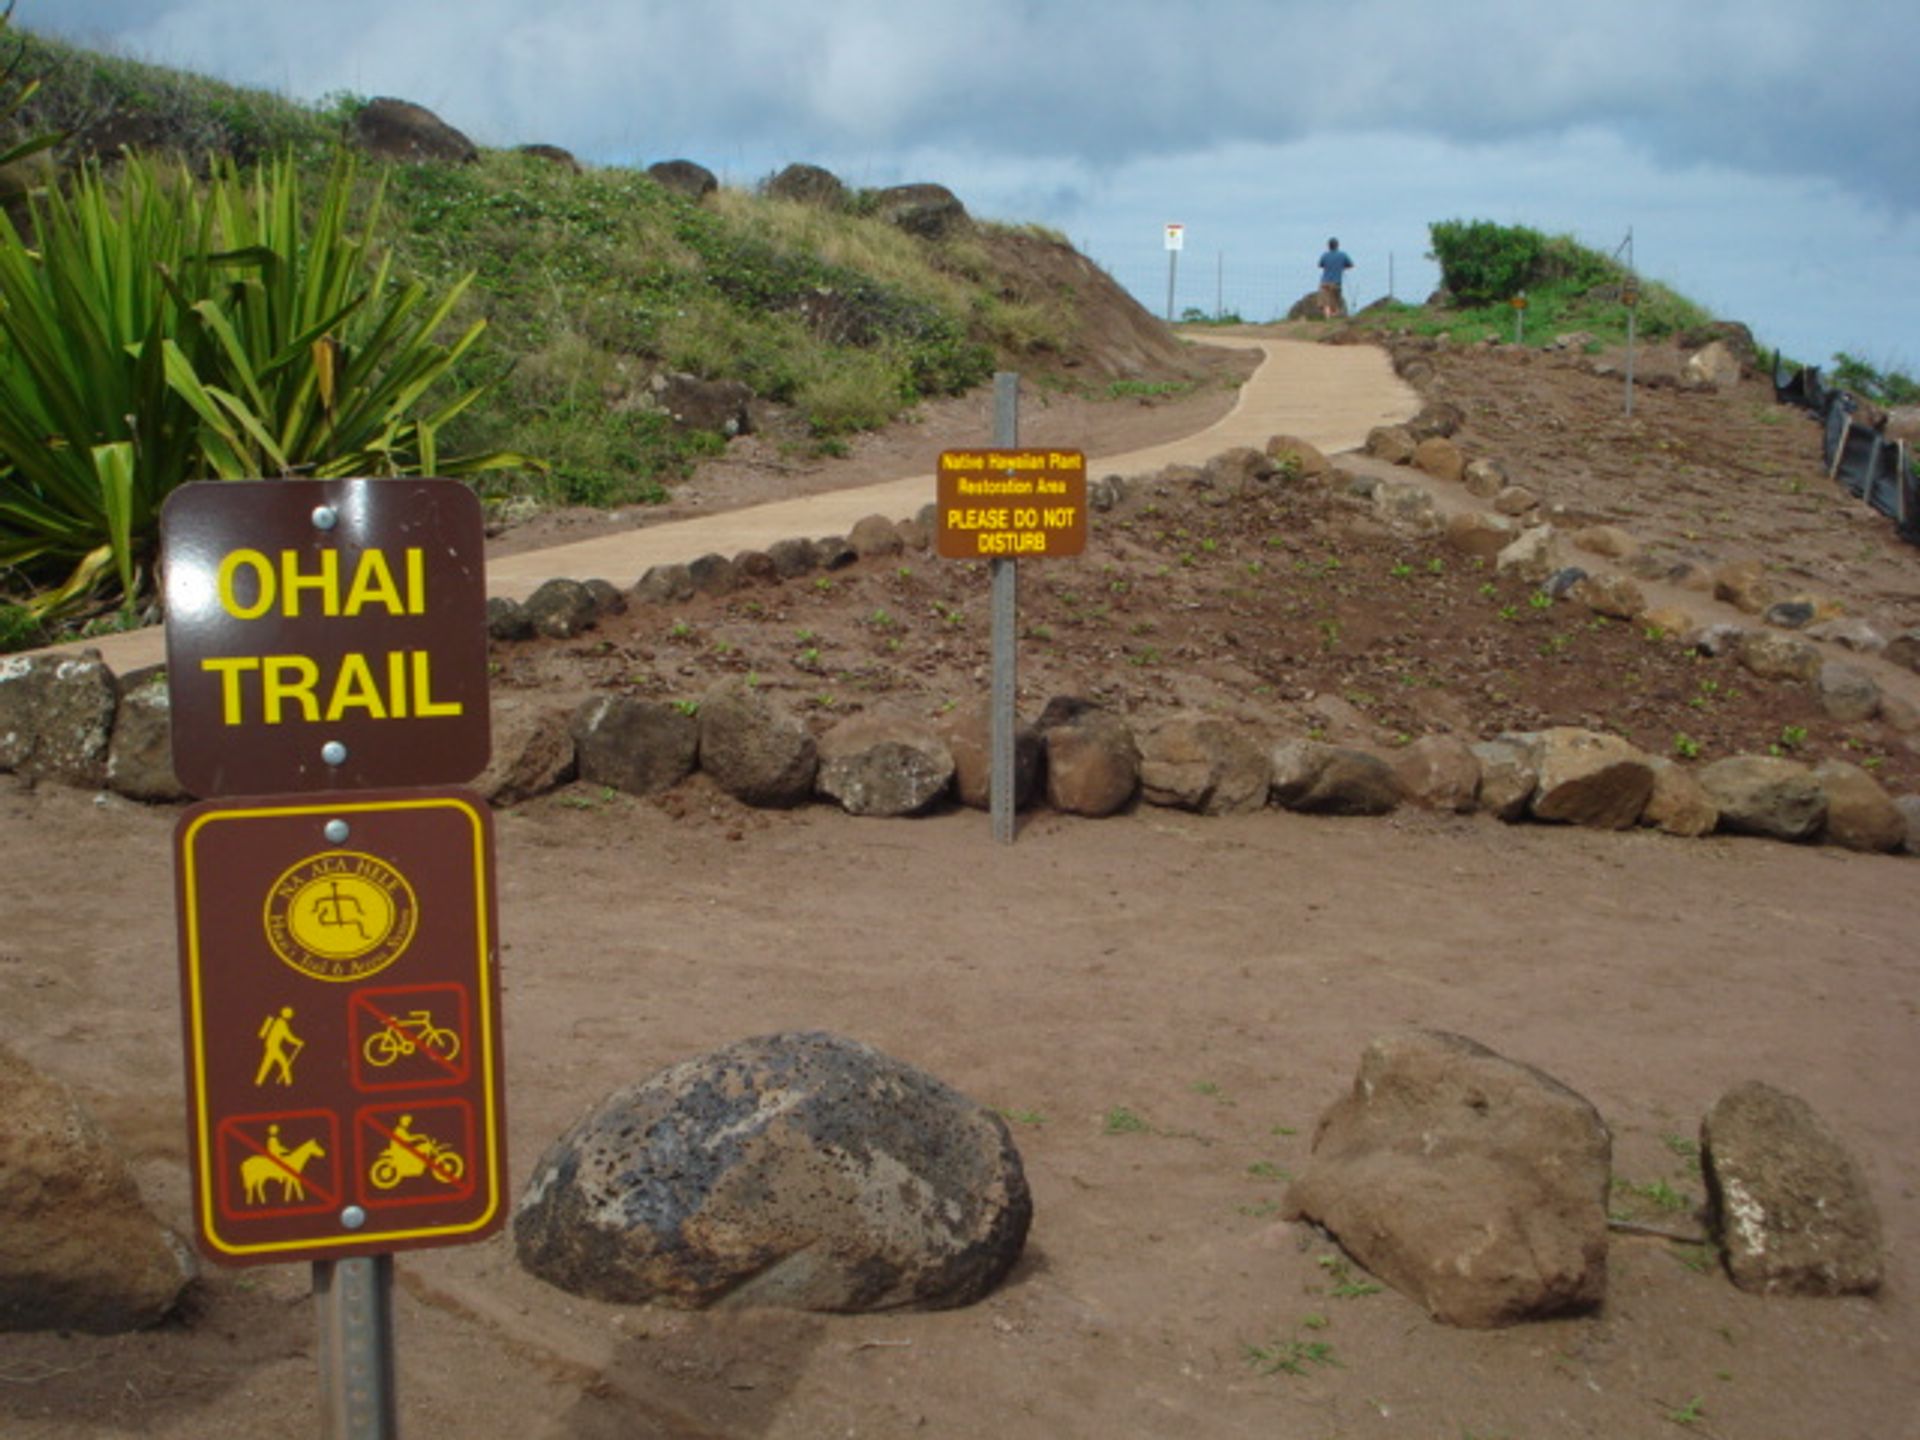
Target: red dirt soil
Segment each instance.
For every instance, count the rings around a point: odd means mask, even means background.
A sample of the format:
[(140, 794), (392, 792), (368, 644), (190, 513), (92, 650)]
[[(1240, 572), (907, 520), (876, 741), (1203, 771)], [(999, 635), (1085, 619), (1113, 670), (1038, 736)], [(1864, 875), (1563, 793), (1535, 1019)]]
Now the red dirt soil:
[[(397, 1331), (403, 1433), (469, 1437), (979, 1436), (1626, 1437), (1864, 1440), (1919, 1434), (1919, 988), (1910, 860), (1723, 837), (1689, 841), (1404, 812), (1386, 820), (1194, 816), (1145, 808), (1106, 822), (1032, 813), (1009, 848), (971, 811), (898, 822), (745, 810), (698, 778), (655, 800), (575, 786), (499, 816), (512, 1177), (520, 1186), (549, 1140), (611, 1088), (739, 1036), (801, 1026), (838, 1030), (923, 1067), (1009, 1116), (1036, 1198), (1029, 1253), (995, 1296), (965, 1311), (856, 1317), (622, 1309), (568, 1297), (520, 1274), (507, 1240), (400, 1256)], [(1199, 489), (1141, 493), (1097, 529), (1085, 560), (1022, 570), (1022, 711), (1062, 691), (1095, 694), (1134, 716), (1207, 705), (1282, 734), (1372, 738), (1564, 721), (1607, 725), (1665, 753), (1681, 728), (1713, 759), (1807, 730), (1798, 753), (1874, 758), (1891, 790), (1915, 789), (1915, 753), (1892, 729), (1823, 723), (1803, 695), (1562, 606), (1536, 612), (1525, 592), (1387, 529), (1333, 488), (1295, 487), (1221, 505)], [(1689, 1229), (1645, 1200), (1658, 1181), (1696, 1203), (1703, 1189), (1685, 1148), (1710, 1102), (1754, 1077), (1802, 1094), (1859, 1154), (1886, 1224), (1888, 1283), (1873, 1299), (1764, 1299), (1737, 1292), (1699, 1249), (1616, 1235), (1606, 1305), (1594, 1315), (1484, 1334), (1442, 1328), (1395, 1292), (1341, 1295), (1322, 1236), (1274, 1219), (1281, 1188), (1371, 1036), (1409, 1024), (1453, 1029), (1547, 1070), (1594, 1101), (1614, 1130), (1618, 1207)], [(1769, 410), (1755, 387), (1724, 396), (1649, 392), (1631, 424), (1605, 419), (1612, 384), (1576, 368), (1494, 352), (1442, 358), (1434, 387), (1468, 411), (1463, 441), (1573, 513), (1610, 518), (1676, 553), (1747, 550), (1893, 628), (1915, 624), (1915, 553), (1825, 485), (1810, 422)], [(189, 1227), (169, 847), (176, 812), (0, 777), (0, 833), (11, 868), (0, 930), (0, 1040), (79, 1091), (132, 1156), (149, 1202), (183, 1233)], [(985, 580), (976, 568), (912, 554), (810, 581), (618, 618), (582, 642), (498, 646), (503, 682), (561, 700), (610, 688), (692, 698), (715, 676), (747, 670), (823, 724), (855, 707), (973, 705), (985, 694)], [(42, 1440), (131, 1435), (218, 1440), (315, 1430), (314, 1331), (304, 1266), (209, 1272), (180, 1321), (138, 1336), (0, 1335), (0, 1434)], [(1328, 1363), (1274, 1370), (1291, 1340), (1325, 1342)]]

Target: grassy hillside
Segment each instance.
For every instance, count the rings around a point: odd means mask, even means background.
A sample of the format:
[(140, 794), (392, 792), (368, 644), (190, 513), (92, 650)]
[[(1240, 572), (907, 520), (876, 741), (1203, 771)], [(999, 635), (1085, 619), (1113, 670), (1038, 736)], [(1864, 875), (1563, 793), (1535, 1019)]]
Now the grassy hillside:
[[(924, 396), (955, 392), (983, 380), (993, 367), (1070, 344), (1071, 296), (1024, 297), (996, 284), (989, 253), (995, 228), (933, 246), (860, 213), (859, 197), (840, 214), (729, 191), (699, 206), (666, 191), (640, 171), (610, 167), (581, 173), (517, 152), (486, 152), (476, 166), (400, 166), (389, 180), (386, 233), (398, 282), (417, 277), (444, 288), (469, 270), (478, 276), (454, 322), (485, 316), (489, 332), (462, 363), (460, 379), (501, 379), (500, 389), (446, 437), (454, 448), (512, 448), (547, 460), (546, 475), (510, 478), (557, 502), (615, 503), (651, 497), (714, 439), (677, 433), (641, 402), (649, 376), (664, 369), (745, 380), (760, 397), (793, 408), (797, 436), (816, 444), (887, 421)], [(172, 151), (201, 171), (229, 156), (243, 163), (291, 148), (316, 175), (363, 101), (340, 95), (317, 107), (27, 35), (23, 73), (42, 78), (41, 90), (13, 121), (15, 131), (62, 130), (64, 158), (113, 152), (121, 143)], [(820, 294), (834, 296), (831, 327), (807, 318)]]
[[(836, 452), (847, 434), (887, 423), (924, 398), (963, 391), (1005, 366), (1064, 385), (1105, 382), (1083, 310), (1114, 303), (1138, 311), (1119, 291), (1090, 298), (1069, 246), (1044, 231), (977, 223), (930, 242), (876, 218), (871, 196), (857, 192), (830, 209), (725, 189), (697, 203), (666, 190), (638, 169), (576, 169), (517, 151), (498, 151), (470, 165), (361, 166), (357, 224), (373, 224), (366, 274), (385, 257), (388, 295), (419, 281), (431, 298), (473, 276), (441, 330), (450, 342), (480, 320), (485, 327), (445, 379), (441, 398), (484, 384), (486, 396), (439, 429), (438, 453), (517, 452), (538, 462), (483, 478), (483, 494), (529, 494), (545, 503), (611, 505), (654, 499), (723, 438), (677, 426), (651, 398), (662, 375), (743, 381), (755, 395), (755, 418), (798, 453)], [(55, 148), (0, 170), (0, 197), (30, 247), (50, 198), (93, 164), (104, 167), (109, 208), (123, 146), (161, 156), (205, 180), (289, 155), (310, 216), (319, 209), (327, 176), (366, 101), (341, 95), (313, 107), (174, 70), (83, 50), (15, 29), (0, 45), (17, 62), (0, 97), (0, 143), (57, 131)], [(0, 574), (0, 598), (29, 595), (72, 578), (45, 559)], [(1164, 356), (1136, 380), (1162, 384), (1180, 379), (1177, 349)], [(0, 467), (0, 500), (22, 496), (19, 471)], [(64, 443), (91, 447), (123, 437), (86, 433)]]

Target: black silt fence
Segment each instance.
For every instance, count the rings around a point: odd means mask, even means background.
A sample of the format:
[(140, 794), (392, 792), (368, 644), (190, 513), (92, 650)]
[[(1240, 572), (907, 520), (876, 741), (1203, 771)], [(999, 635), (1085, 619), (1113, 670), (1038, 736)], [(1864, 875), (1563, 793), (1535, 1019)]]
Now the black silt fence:
[(1806, 367), (1783, 381), (1775, 355), (1774, 386), (1777, 401), (1798, 406), (1813, 413), (1823, 424), (1823, 456), (1830, 478), (1895, 523), (1898, 535), (1910, 543), (1920, 544), (1920, 480), (1916, 480), (1905, 441), (1888, 438), (1881, 429), (1861, 421), (1853, 395), (1827, 387), (1816, 368)]

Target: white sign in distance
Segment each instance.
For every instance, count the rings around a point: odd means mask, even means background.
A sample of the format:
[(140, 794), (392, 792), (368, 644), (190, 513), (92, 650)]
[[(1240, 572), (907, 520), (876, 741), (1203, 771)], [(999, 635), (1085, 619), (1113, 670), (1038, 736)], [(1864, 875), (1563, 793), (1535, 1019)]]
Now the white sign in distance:
[(1168, 223), (1165, 227), (1165, 247), (1167, 251), (1175, 252), (1183, 250), (1184, 232), (1184, 225), (1180, 223)]

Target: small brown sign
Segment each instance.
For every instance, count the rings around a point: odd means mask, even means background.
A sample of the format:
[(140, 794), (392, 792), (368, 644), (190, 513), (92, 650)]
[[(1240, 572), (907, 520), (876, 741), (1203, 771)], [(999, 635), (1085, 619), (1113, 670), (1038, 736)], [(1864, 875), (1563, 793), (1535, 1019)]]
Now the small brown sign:
[(185, 812), (175, 834), (189, 1131), (197, 1234), (204, 1252), (223, 1264), (330, 1259), (477, 1240), (504, 1223), (506, 1174), (497, 933), (490, 815), (484, 802), (462, 790), (420, 790), (202, 803)]
[(1085, 457), (1081, 451), (982, 448), (941, 452), (937, 477), (937, 518), (936, 553), (945, 558), (1050, 558), (1083, 554), (1087, 536), (1087, 490)]
[(161, 532), (173, 757), (178, 778), (189, 792), (204, 797), (465, 782), (484, 770), (490, 751), (482, 516), (477, 498), (464, 484), (441, 478), (199, 482), (176, 489), (163, 508)]

